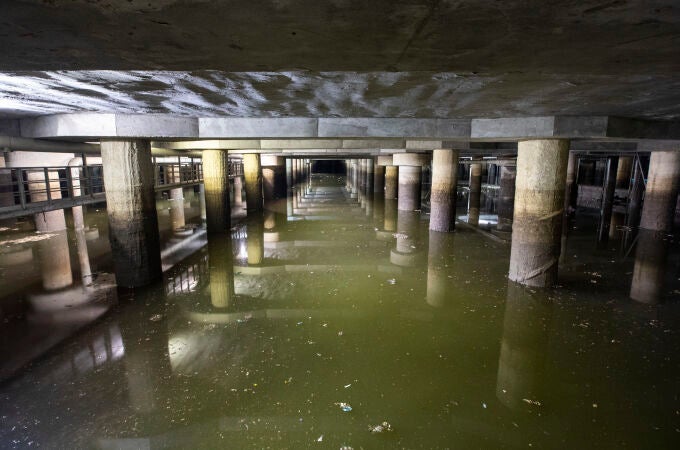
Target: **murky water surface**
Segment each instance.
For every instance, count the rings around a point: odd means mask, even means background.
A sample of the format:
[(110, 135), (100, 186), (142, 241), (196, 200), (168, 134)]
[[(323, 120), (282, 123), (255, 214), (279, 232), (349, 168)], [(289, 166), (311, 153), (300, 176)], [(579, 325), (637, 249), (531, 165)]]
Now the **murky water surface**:
[[(397, 212), (394, 204), (360, 206), (343, 191), (343, 179), (316, 176), (308, 194), (295, 199), (295, 216), (286, 217), (286, 204), (276, 208), (279, 213), (236, 224), (230, 237), (210, 236), (209, 243), (167, 271), (162, 284), (132, 293), (117, 293), (112, 285), (105, 241), (105, 215), (89, 212), (88, 220), (100, 220), (99, 237), (88, 240), (94, 283), (86, 288), (78, 279), (75, 238), (71, 237), (72, 284), (55, 290), (43, 284), (50, 248), (40, 248), (42, 261), (2, 267), (2, 310), (5, 330), (18, 327), (26, 333), (3, 333), (5, 364), (18, 354), (27, 354), (53, 334), (63, 341), (0, 384), (0, 446), (4, 448), (355, 448), (680, 448), (679, 270), (677, 245), (668, 237), (664, 244), (669, 253), (660, 282), (662, 303), (648, 306), (629, 299), (636, 255), (616, 236), (605, 246), (595, 246), (594, 218), (582, 215), (572, 227), (561, 263), (560, 287), (545, 291), (522, 288), (507, 281), (510, 245), (498, 237), (461, 226), (452, 235), (428, 232), (426, 217)], [(494, 219), (483, 210), (479, 224)]]

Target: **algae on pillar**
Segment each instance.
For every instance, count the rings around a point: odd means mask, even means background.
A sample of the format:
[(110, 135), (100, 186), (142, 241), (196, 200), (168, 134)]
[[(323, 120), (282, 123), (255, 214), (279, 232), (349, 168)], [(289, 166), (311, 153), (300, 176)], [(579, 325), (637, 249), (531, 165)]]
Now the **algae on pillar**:
[(262, 172), (259, 154), (244, 154), (243, 158), (244, 166), (244, 172), (246, 196), (246, 206), (248, 212), (257, 211), (262, 211), (263, 207), (262, 176)]
[(431, 196), (430, 230), (445, 232), (453, 230), (455, 226), (455, 221), (457, 190), (457, 173), (459, 152), (456, 150), (446, 150), (442, 149), (433, 151), (432, 173)]
[(107, 211), (109, 224), (109, 233), (117, 283), (120, 287), (137, 287), (153, 283), (161, 278), (161, 265), (159, 235), (154, 188), (154, 174), (149, 141), (141, 140), (129, 141), (101, 141), (101, 147), (104, 181), (106, 188)]
[(208, 233), (227, 233), (230, 228), (230, 214), (231, 216), (229, 196), (228, 159), (227, 151), (223, 150), (204, 150), (202, 155), (204, 186), (206, 209), (206, 223)]
[(564, 208), (565, 184), (569, 146), (569, 141), (560, 139), (540, 139), (519, 142), (518, 148), (517, 169), (509, 279), (522, 284), (539, 287), (547, 287), (556, 283), (561, 240), (562, 216)]

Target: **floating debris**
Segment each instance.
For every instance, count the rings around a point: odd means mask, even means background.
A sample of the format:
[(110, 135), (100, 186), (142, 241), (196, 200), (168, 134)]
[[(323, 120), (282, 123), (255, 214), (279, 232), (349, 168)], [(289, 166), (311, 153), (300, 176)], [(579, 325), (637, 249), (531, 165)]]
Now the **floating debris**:
[(396, 279), (394, 278), (390, 279), (389, 280), (388, 278), (387, 283), (391, 285), (395, 285), (396, 283)]
[(151, 321), (156, 322), (162, 320), (163, 316), (160, 314), (154, 314), (148, 319)]
[(345, 412), (350, 412), (352, 411), (352, 407), (348, 404), (344, 402), (336, 402), (335, 405), (339, 406), (342, 411)]
[(318, 442), (322, 442), (323, 440), (324, 435), (320, 435), (319, 438), (318, 437), (316, 441)]
[(522, 401), (528, 404), (538, 406), (542, 406), (542, 404), (540, 401), (524, 398), (523, 397)]
[(350, 387), (351, 387), (351, 383), (344, 386), (345, 390), (346, 389)]
[(485, 409), (487, 409), (487, 404), (486, 403), (482, 403), (482, 407)]
[(369, 425), (369, 431), (373, 433), (378, 433), (389, 432), (393, 431), (391, 424), (385, 421), (384, 420), (381, 424), (373, 426), (374, 425)]

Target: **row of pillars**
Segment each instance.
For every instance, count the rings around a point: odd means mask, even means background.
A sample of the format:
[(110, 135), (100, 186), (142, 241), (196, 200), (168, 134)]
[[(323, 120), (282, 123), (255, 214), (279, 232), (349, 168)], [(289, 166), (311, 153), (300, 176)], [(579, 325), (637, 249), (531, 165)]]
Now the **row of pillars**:
[[(509, 279), (529, 286), (550, 286), (556, 282), (564, 215), (572, 199), (575, 181), (574, 158), (569, 158), (569, 141), (561, 139), (519, 141), (516, 167), (500, 165), (500, 186), (499, 229), (509, 229), (512, 223), (512, 242)], [(161, 277), (160, 250), (154, 194), (150, 146), (148, 141), (102, 141), (102, 155), (112, 249), (119, 286), (133, 287), (151, 283)], [(370, 205), (369, 196), (377, 195), (385, 200), (397, 199), (398, 211), (419, 211), (421, 206), (422, 167), (431, 163), (428, 154), (401, 153), (383, 161), (382, 157), (347, 160), (347, 189), (351, 196)], [(296, 185), (310, 176), (310, 161), (245, 153), (243, 159), (246, 202), (249, 212), (260, 211), (267, 202), (277, 208), (287, 196), (284, 186)], [(680, 169), (680, 156), (674, 152), (654, 152), (650, 161), (649, 177), (640, 228), (659, 232), (667, 232), (671, 230)], [(458, 150), (433, 150), (430, 227), (432, 231), (447, 232), (454, 230), (459, 160)], [(203, 168), (207, 231), (212, 234), (229, 232), (231, 211), (227, 151), (206, 149), (203, 153)], [(479, 216), (479, 199), (481, 194), (482, 162), (472, 161), (469, 165), (469, 215), (472, 222)], [(610, 193), (616, 186), (617, 163), (608, 166), (604, 203), (610, 201)]]

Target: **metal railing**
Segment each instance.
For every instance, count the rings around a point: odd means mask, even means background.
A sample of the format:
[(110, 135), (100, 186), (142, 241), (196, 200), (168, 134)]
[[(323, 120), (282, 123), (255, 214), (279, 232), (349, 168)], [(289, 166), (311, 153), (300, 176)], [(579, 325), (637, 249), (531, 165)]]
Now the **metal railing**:
[(99, 202), (104, 200), (104, 191), (103, 174), (101, 165), (83, 166), (14, 168), (0, 168), (0, 219), (12, 217)]
[[(105, 190), (102, 164), (96, 165), (50, 167), (0, 168), (0, 219), (16, 217), (59, 209), (101, 202), (105, 200)], [(165, 157), (163, 161), (154, 161), (154, 179), (156, 192), (183, 186), (195, 185), (203, 182), (202, 164), (200, 158), (188, 158), (182, 157), (170, 162)], [(229, 178), (243, 176), (243, 165), (241, 160), (229, 160)]]

